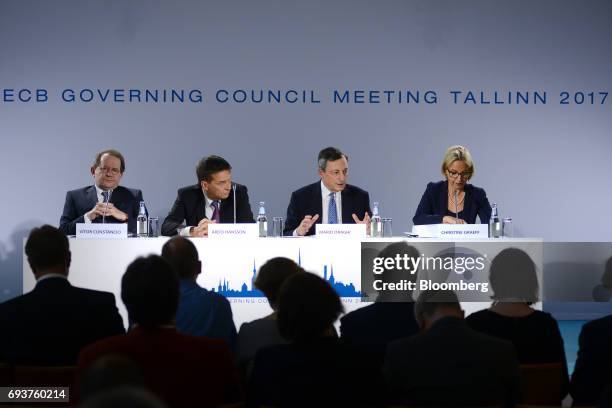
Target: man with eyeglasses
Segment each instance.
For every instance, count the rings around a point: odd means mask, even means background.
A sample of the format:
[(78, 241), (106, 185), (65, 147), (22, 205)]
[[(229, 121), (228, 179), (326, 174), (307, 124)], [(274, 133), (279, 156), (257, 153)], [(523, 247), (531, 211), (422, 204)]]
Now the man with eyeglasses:
[(467, 183), (473, 177), (475, 168), (469, 150), (463, 146), (450, 146), (446, 152), (441, 167), (442, 173), (446, 180), (429, 183), (422, 197), (413, 219), (414, 225), (433, 224), (476, 224), (476, 217), (480, 218), (480, 223), (488, 223), (491, 215), (491, 208), (484, 189)]
[(76, 235), (76, 223), (128, 223), (128, 233), (136, 233), (136, 220), (139, 210), (139, 204), (143, 199), (142, 192), (137, 189), (128, 188), (118, 185), (125, 170), (125, 161), (123, 156), (118, 150), (108, 149), (97, 153), (90, 169), (94, 181), (94, 185), (70, 191), (67, 193), (62, 216), (61, 216), (59, 229), (68, 235)]

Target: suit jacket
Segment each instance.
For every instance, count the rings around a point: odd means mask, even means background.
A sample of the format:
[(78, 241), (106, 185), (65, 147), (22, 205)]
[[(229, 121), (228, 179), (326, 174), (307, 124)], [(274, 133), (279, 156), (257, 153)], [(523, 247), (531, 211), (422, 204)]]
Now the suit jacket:
[(0, 329), (3, 333), (0, 337), (0, 353), (5, 360), (17, 364), (46, 365), (76, 365), (78, 353), (84, 346), (106, 337), (124, 333), (123, 322), (116, 307), (114, 295), (110, 293), (74, 287), (66, 279), (59, 277), (51, 277), (38, 282), (32, 291), (0, 305)]
[(176, 408), (185, 407), (216, 407), (226, 401), (238, 399), (239, 393), (237, 383), (234, 375), (230, 349), (225, 341), (185, 335), (172, 328), (150, 328), (136, 327), (126, 335), (116, 336), (99, 341), (83, 349), (79, 356), (77, 371), (77, 385), (81, 382), (84, 374), (88, 368), (96, 359), (109, 354), (118, 354), (129, 358), (141, 368), (147, 388), (164, 401), (168, 407)]
[[(179, 189), (176, 199), (170, 211), (162, 225), (162, 235), (169, 236), (177, 235), (176, 229), (182, 225), (193, 226), (197, 226), (202, 219), (206, 218), (205, 209), (206, 201), (200, 185), (193, 185)], [(247, 187), (236, 183), (236, 223), (250, 223), (254, 222), (252, 211), (250, 206)], [(221, 200), (220, 213), (220, 219), (221, 223), (234, 223), (233, 208), (234, 200), (232, 191), (227, 199)]]
[(518, 399), (519, 365), (514, 347), (510, 342), (482, 334), (468, 327), (463, 319), (452, 317), (446, 317), (437, 321), (426, 331), (405, 339), (398, 340), (389, 344), (383, 370), (392, 402), (406, 404), (457, 406), (513, 405)]
[(606, 387), (612, 386), (612, 314), (605, 317), (588, 322), (582, 328), (579, 338), (579, 348), (574, 370), (570, 383), (570, 392), (574, 401), (574, 406), (585, 405), (595, 405)]
[[(68, 235), (76, 235), (76, 223), (84, 223), (84, 214), (90, 211), (98, 201), (97, 194), (95, 187), (91, 186), (69, 191), (66, 196), (63, 213), (60, 219), (60, 224), (59, 229)], [(110, 201), (116, 207), (128, 215), (128, 232), (136, 234), (136, 221), (139, 211), (139, 204), (143, 199), (142, 192), (137, 189), (133, 189), (119, 186), (113, 190)], [(105, 223), (119, 223), (123, 222), (111, 217), (105, 217)], [(91, 222), (96, 223), (102, 223), (102, 217), (99, 216)]]
[(341, 338), (345, 343), (350, 344), (362, 351), (371, 355), (382, 364), (387, 346), (389, 342), (416, 334), (419, 330), (414, 314), (414, 302), (376, 302), (370, 305), (355, 310), (342, 317), (340, 326)]
[[(433, 224), (441, 224), (444, 216), (448, 215), (448, 181), (429, 182), (423, 195), (413, 218), (414, 225)], [(464, 210), (459, 213), (460, 217), (470, 224), (476, 223), (476, 216), (480, 217), (480, 223), (488, 223), (491, 215), (491, 208), (485, 192), (482, 188), (477, 187), (467, 183), (464, 187), (465, 191)]]
[(237, 335), (229, 302), (224, 296), (201, 287), (194, 281), (190, 279), (180, 279), (180, 291), (179, 304), (176, 316), (176, 324), (177, 328), (181, 333), (212, 338), (225, 340), (233, 348)]
[[(294, 230), (297, 228), (305, 216), (319, 214), (319, 218), (316, 223), (321, 224), (323, 215), (322, 202), (321, 182), (318, 181), (314, 183), (301, 188), (292, 193), (287, 212), (284, 235), (292, 235)], [(348, 224), (355, 223), (351, 214), (356, 214), (361, 220), (366, 212), (371, 215), (369, 200), (369, 194), (360, 188), (352, 185), (347, 184), (341, 194), (342, 212), (342, 222)], [(307, 235), (313, 235), (315, 231), (314, 225), (307, 233)]]
[(257, 351), (248, 387), (248, 406), (258, 407), (262, 405), (281, 407), (336, 407), (353, 406), (357, 407), (384, 406), (384, 386), (379, 369), (373, 361), (335, 338), (316, 339), (306, 342), (272, 346)]

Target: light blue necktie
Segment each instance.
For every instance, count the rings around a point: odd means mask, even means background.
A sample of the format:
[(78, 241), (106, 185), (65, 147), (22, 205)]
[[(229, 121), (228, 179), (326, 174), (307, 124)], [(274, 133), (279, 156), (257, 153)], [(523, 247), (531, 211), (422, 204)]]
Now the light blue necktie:
[(337, 210), (335, 198), (335, 193), (330, 193), (329, 197), (330, 197), (329, 201), (328, 212), (328, 223), (331, 224), (336, 224), (338, 223)]

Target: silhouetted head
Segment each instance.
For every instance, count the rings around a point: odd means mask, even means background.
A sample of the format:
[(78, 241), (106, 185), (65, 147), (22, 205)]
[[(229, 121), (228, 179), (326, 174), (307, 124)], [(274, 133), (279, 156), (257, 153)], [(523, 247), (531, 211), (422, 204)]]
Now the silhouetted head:
[(316, 275), (308, 272), (294, 274), (285, 280), (280, 290), (278, 301), (278, 325), (281, 335), (289, 341), (294, 342), (308, 341), (327, 335), (333, 328), (333, 324), (344, 310), (338, 295), (328, 282)]
[(25, 251), (29, 265), (37, 279), (49, 273), (59, 273), (67, 276), (71, 260), (71, 256), (68, 239), (65, 234), (58, 229), (50, 225), (44, 225), (40, 227), (32, 229), (25, 244)]
[(492, 298), (496, 301), (501, 302), (524, 302), (530, 304), (537, 302), (539, 287), (536, 272), (536, 268), (535, 264), (528, 254), (522, 250), (517, 248), (506, 248), (499, 253), (493, 260), (490, 267), (490, 281), (493, 294)]
[(173, 323), (178, 306), (179, 296), (179, 283), (178, 276), (172, 268), (161, 256), (151, 255), (147, 257), (139, 257), (129, 265), (122, 279), (121, 286), (121, 295), (131, 321), (146, 328), (154, 327)]
[(180, 279), (190, 279), (195, 280), (197, 276), (201, 271), (201, 262), (196, 248), (192, 241), (184, 237), (176, 236), (166, 242), (162, 248), (162, 257), (174, 268)]
[(305, 271), (292, 260), (284, 257), (277, 257), (269, 260), (263, 265), (260, 268), (254, 283), (256, 288), (263, 292), (268, 300), (271, 307), (276, 311), (279, 291), (284, 281), (289, 277), (298, 272), (303, 272)]
[(415, 304), (414, 311), (416, 319), (421, 329), (425, 330), (429, 328), (438, 320), (444, 317), (449, 317), (464, 318), (464, 313), (459, 302), (456, 294), (450, 290), (429, 290), (421, 292)]

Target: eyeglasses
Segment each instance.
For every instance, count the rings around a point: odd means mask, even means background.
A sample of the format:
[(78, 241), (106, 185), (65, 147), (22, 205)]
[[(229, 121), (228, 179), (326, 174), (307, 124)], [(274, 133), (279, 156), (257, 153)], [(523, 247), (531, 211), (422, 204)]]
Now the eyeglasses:
[(114, 176), (118, 175), (121, 173), (120, 169), (116, 168), (100, 167), (98, 167), (98, 170), (102, 173), (106, 174), (109, 173)]
[(468, 179), (471, 178), (472, 174), (472, 172), (465, 172), (459, 173), (455, 171), (453, 171), (447, 170), (448, 176), (452, 178), (455, 178), (460, 177), (464, 179)]

